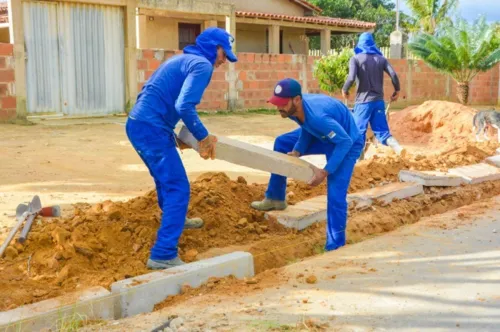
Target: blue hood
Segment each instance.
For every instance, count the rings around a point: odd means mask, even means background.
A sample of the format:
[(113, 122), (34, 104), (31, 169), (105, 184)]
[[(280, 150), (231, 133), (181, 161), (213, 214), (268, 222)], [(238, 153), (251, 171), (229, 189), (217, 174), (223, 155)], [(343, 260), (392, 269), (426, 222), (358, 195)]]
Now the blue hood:
[(222, 29), (214, 27), (212, 27), (203, 31), (196, 39), (196, 44), (187, 46), (183, 50), (185, 54), (193, 54), (205, 57), (214, 66), (217, 56), (217, 47), (221, 46), (225, 51), (227, 58), (230, 62), (236, 62), (237, 58), (232, 51), (232, 43), (234, 39), (229, 33)]
[(377, 48), (375, 41), (372, 34), (366, 32), (361, 34), (359, 38), (358, 43), (354, 50), (355, 54), (363, 53), (366, 54), (374, 54), (383, 55), (381, 51)]

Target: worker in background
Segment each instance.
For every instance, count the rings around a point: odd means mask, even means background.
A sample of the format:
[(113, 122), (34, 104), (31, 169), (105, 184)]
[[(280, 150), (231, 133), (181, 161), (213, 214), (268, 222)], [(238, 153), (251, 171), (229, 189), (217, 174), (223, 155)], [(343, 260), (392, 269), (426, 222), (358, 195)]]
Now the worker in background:
[(186, 219), (190, 195), (190, 187), (184, 166), (176, 149), (177, 145), (181, 149), (189, 147), (177, 139), (173, 130), (180, 119), (199, 142), (199, 155), (205, 159), (215, 159), (216, 137), (210, 134), (198, 117), (196, 106), (200, 103), (202, 96), (210, 81), (214, 69), (225, 63), (226, 59), (234, 63), (238, 60), (232, 50), (233, 37), (223, 29), (215, 28), (208, 28), (197, 37), (195, 45), (186, 46), (181, 54), (170, 58), (157, 69), (146, 83), (139, 94), (136, 103), (129, 116), (126, 126), (127, 135), (134, 148), (147, 166), (156, 186), (158, 203), (163, 213), (155, 244), (152, 248), (147, 264), (149, 269), (164, 269), (184, 264), (178, 256), (178, 241), (184, 228), (200, 228), (204, 224), (201, 219)]
[[(273, 97), (268, 101), (276, 106), (283, 118), (289, 118), (297, 123), (301, 127), (293, 131), (277, 137), (274, 144), (274, 151), (285, 153), (297, 157), (314, 154), (324, 154), (328, 162), (323, 169), (313, 167), (314, 175), (309, 184), (316, 187), (327, 178), (327, 234), (325, 250), (334, 250), (346, 244), (347, 198), (347, 192), (355, 164), (363, 148), (364, 142), (350, 110), (341, 102), (331, 97), (321, 94), (302, 94), (300, 85), (296, 80), (290, 79), (281, 80), (276, 86)], [(264, 200), (251, 203), (252, 208), (262, 211), (283, 210), (287, 207), (286, 199), (287, 178), (272, 173)]]
[(391, 97), (391, 101), (398, 101), (400, 90), (400, 84), (397, 74), (377, 47), (371, 33), (362, 33), (359, 38), (358, 43), (354, 50), (355, 54), (350, 60), (348, 77), (342, 89), (342, 94), (345, 99), (349, 99), (349, 90), (356, 79), (357, 89), (354, 111), (354, 115), (356, 123), (360, 130), (364, 142), (366, 138), (367, 127), (369, 122), (374, 134), (378, 141), (385, 145), (389, 146), (399, 155), (404, 155), (405, 151), (391, 134), (385, 112), (384, 91), (383, 87), (384, 77), (384, 72), (388, 73), (391, 78), (395, 91)]

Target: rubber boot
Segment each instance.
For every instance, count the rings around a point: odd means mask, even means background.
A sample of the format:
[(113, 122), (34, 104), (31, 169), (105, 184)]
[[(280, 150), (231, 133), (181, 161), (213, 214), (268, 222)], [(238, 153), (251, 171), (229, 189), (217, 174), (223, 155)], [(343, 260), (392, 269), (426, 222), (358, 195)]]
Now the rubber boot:
[(405, 157), (406, 155), (406, 149), (405, 149), (402, 147), (400, 145), (397, 140), (393, 137), (392, 136), (387, 139), (386, 144), (393, 149), (398, 156)]
[(251, 203), (251, 207), (257, 210), (262, 211), (283, 210), (287, 209), (287, 203), (284, 201), (277, 200), (273, 200), (266, 198), (264, 200), (260, 201), (255, 201)]
[(200, 218), (186, 218), (185, 220), (184, 229), (195, 229), (202, 228), (203, 224), (204, 226), (204, 221)]
[(166, 269), (186, 264), (187, 263), (183, 262), (178, 256), (173, 259), (169, 260), (156, 260), (148, 259), (147, 264), (147, 268), (154, 270), (159, 270)]

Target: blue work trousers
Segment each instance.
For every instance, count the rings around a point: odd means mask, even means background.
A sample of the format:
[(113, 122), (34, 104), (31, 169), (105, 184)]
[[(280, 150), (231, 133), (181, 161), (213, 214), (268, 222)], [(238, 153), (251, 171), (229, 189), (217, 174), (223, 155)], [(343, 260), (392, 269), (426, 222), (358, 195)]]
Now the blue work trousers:
[[(347, 193), (354, 168), (356, 162), (359, 157), (364, 145), (363, 141), (360, 137), (353, 145), (338, 168), (333, 174), (329, 174), (327, 178), (327, 224), (326, 231), (327, 235), (325, 248), (327, 251), (334, 250), (345, 245), (346, 239), (345, 233), (347, 220)], [(280, 200), (285, 200), (286, 194), (287, 178), (276, 174), (272, 174), (268, 186), (266, 193), (267, 199)], [(276, 138), (274, 145), (274, 151), (285, 153), (291, 152), (298, 140), (302, 129), (299, 128), (291, 132), (282, 135)], [(325, 155), (328, 160), (333, 152), (335, 145), (330, 143), (323, 142), (318, 139), (314, 139), (308, 148), (304, 155), (316, 155), (321, 154)]]
[(159, 206), (163, 212), (160, 226), (155, 243), (151, 250), (150, 258), (154, 260), (169, 260), (175, 258), (178, 253), (178, 242), (183, 230), (190, 197), (190, 187), (186, 172), (176, 147), (175, 137), (173, 133), (147, 123), (129, 118), (126, 125), (126, 133), (132, 145), (146, 165), (155, 182)]
[(358, 127), (363, 138), (362, 138), (365, 143), (367, 127), (369, 123), (374, 134), (377, 139), (381, 144), (386, 145), (387, 139), (391, 137), (390, 131), (385, 112), (385, 102), (382, 100), (358, 104), (355, 104), (353, 113), (357, 127)]

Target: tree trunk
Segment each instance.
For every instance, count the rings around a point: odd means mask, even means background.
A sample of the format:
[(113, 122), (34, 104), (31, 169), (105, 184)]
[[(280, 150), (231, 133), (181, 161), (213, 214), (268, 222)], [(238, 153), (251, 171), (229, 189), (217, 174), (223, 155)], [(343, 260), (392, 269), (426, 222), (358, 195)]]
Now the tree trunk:
[(467, 82), (459, 82), (457, 86), (457, 95), (458, 99), (461, 104), (465, 105), (468, 103), (469, 91), (469, 83)]

